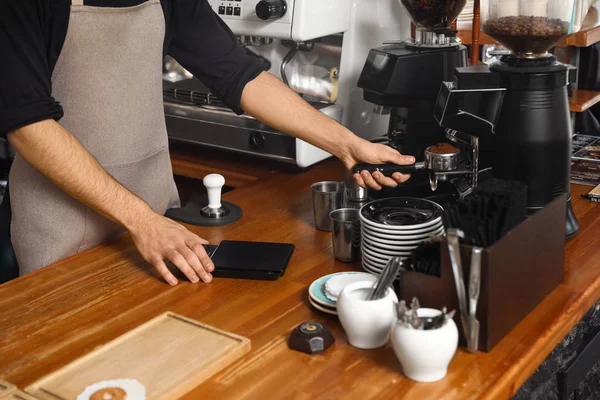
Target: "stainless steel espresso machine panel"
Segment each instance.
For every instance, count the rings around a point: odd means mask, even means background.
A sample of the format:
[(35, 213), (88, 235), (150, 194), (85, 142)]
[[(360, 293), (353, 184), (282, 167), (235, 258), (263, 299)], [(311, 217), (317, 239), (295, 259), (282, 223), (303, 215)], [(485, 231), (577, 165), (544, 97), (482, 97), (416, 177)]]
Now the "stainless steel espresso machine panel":
[[(306, 167), (327, 157), (327, 153), (293, 137), (280, 132), (247, 115), (238, 116), (226, 107), (219, 99), (214, 96), (196, 79), (187, 79), (176, 82), (164, 82), (163, 86), (165, 113), (168, 133), (171, 140), (196, 144), (238, 152), (295, 164), (301, 167)], [(314, 103), (314, 107), (337, 120), (341, 120), (341, 107), (323, 103)]]
[(236, 35), (258, 36), (299, 41), (306, 41), (345, 31), (349, 29), (351, 1), (346, 0), (228, 0), (208, 0), (215, 12), (224, 20)]

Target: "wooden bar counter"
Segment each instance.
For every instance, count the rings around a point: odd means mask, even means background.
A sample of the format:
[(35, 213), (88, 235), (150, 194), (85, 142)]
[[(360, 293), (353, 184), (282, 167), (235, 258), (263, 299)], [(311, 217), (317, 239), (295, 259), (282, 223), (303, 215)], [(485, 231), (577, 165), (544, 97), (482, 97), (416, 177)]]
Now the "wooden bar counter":
[[(252, 351), (237, 362), (188, 394), (185, 399), (278, 399), (282, 398), (319, 399), (505, 399), (514, 394), (591, 306), (600, 299), (600, 207), (579, 198), (590, 187), (572, 186), (574, 207), (581, 224), (580, 234), (566, 244), (565, 281), (556, 290), (489, 353), (470, 354), (460, 348), (451, 364), (447, 378), (437, 383), (419, 384), (404, 378), (391, 346), (371, 351), (362, 351), (350, 346), (337, 319), (315, 310), (308, 303), (307, 288), (312, 281), (324, 275), (343, 270), (360, 270), (360, 265), (336, 262), (332, 254), (330, 234), (314, 229), (310, 185), (320, 180), (342, 180), (342, 167), (336, 160), (329, 160), (304, 173), (272, 172), (225, 194), (224, 199), (243, 207), (244, 217), (233, 225), (215, 228), (189, 228), (215, 244), (223, 239), (291, 242), (297, 246), (285, 276), (275, 282), (225, 279), (216, 279), (210, 284), (190, 284), (181, 275), (179, 285), (171, 288), (139, 257), (129, 237), (95, 248), (0, 286), (0, 377), (22, 388), (161, 313), (171, 311), (251, 339)], [(332, 330), (336, 339), (334, 346), (323, 354), (311, 356), (289, 350), (285, 341), (291, 330), (303, 321), (320, 321)]]

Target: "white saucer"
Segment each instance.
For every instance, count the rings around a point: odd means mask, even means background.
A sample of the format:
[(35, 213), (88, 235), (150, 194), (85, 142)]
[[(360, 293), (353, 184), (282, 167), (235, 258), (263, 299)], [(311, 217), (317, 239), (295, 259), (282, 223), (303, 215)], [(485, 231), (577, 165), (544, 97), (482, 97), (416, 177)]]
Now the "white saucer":
[[(422, 241), (428, 238), (432, 235), (441, 235), (444, 231), (444, 227), (440, 225), (440, 227), (428, 233), (417, 235), (406, 235), (384, 234), (376, 232), (369, 231), (368, 229), (363, 229), (360, 234), (375, 240), (383, 239), (385, 244), (398, 244), (407, 242), (408, 243), (416, 241)], [(385, 241), (389, 242), (391, 243), (386, 243)]]
[[(372, 264), (380, 266), (383, 268), (388, 263), (390, 259), (394, 258), (394, 256), (390, 256), (389, 258), (377, 258), (363, 252), (362, 257), (363, 260), (367, 260), (368, 261)], [(401, 258), (404, 256), (396, 256)]]
[(312, 299), (309, 299), (311, 306), (318, 310), (331, 315), (337, 315), (337, 311), (335, 311), (332, 309), (327, 308), (323, 306), (319, 305), (312, 301)]
[(395, 197), (375, 200), (363, 206), (360, 211), (360, 218), (361, 222), (370, 226), (377, 227), (394, 231), (409, 231), (428, 227), (436, 223), (436, 221), (441, 220), (443, 209), (440, 205), (432, 201), (426, 199), (406, 197)]
[[(382, 244), (397, 247), (408, 247), (417, 246), (429, 238), (429, 236), (423, 238), (418, 240), (403, 241), (399, 240), (390, 240), (372, 236), (365, 233), (361, 238), (380, 245)], [(432, 232), (432, 236), (440, 236), (433, 234)]]
[[(336, 307), (336, 302), (325, 295), (324, 290), (324, 286), (327, 281), (331, 278), (335, 276), (344, 275), (352, 275), (363, 276), (364, 274), (363, 272), (355, 271), (349, 271), (345, 272), (334, 273), (327, 275), (315, 280), (309, 287), (308, 291), (310, 299), (314, 302), (323, 306), (328, 307)], [(368, 280), (373, 279), (368, 276), (363, 279)]]
[(413, 250), (419, 246), (417, 245), (413, 246), (403, 250), (395, 250), (383, 249), (369, 244), (363, 241), (361, 249), (365, 249), (371, 255), (382, 258), (382, 257), (393, 256), (391, 257), (398, 256), (410, 256)]
[(388, 257), (405, 256), (409, 256), (412, 254), (412, 250), (418, 246), (416, 245), (409, 250), (397, 251), (384, 250), (370, 246), (366, 243), (364, 241), (361, 245), (361, 251), (364, 250), (368, 253), (367, 254), (375, 258), (387, 259)]
[(424, 224), (419, 225), (405, 226), (399, 226), (379, 224), (372, 222), (361, 216), (361, 225), (366, 225), (371, 229), (376, 231), (387, 232), (392, 232), (400, 234), (417, 234), (427, 230), (434, 226), (442, 224), (442, 219), (439, 217), (431, 221)]
[(363, 269), (367, 269), (367, 272), (373, 274), (378, 275), (383, 271), (384, 267), (385, 266), (376, 266), (366, 259), (362, 259), (362, 265)]
[[(378, 276), (383, 272), (383, 268), (379, 269), (375, 267), (372, 267), (367, 264), (363, 264), (363, 270), (364, 270), (368, 273)], [(396, 278), (396, 280), (400, 278), (400, 272)]]
[(392, 258), (402, 256), (400, 255), (386, 255), (375, 253), (371, 250), (367, 248), (361, 246), (361, 252), (363, 256), (366, 256), (372, 260), (386, 263)]
[(428, 226), (426, 227), (410, 230), (404, 230), (390, 229), (386, 226), (376, 226), (371, 223), (361, 223), (362, 228), (372, 232), (386, 234), (407, 236), (414, 235), (418, 235), (426, 233), (437, 229), (443, 225), (443, 221), (439, 218)]
[(381, 243), (378, 241), (364, 237), (363, 236), (361, 244), (370, 248), (370, 249), (385, 250), (389, 251), (402, 252), (411, 251), (417, 247), (423, 242), (420, 241), (416, 242), (412, 245), (405, 245), (402, 242), (401, 245), (392, 245)]

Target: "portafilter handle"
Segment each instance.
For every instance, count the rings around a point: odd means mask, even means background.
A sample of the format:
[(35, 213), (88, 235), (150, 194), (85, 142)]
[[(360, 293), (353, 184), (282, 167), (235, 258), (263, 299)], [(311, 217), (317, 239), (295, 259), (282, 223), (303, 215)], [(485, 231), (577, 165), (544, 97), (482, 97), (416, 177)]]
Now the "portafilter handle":
[(418, 170), (425, 169), (425, 165), (423, 162), (421, 162), (408, 165), (386, 164), (357, 164), (353, 169), (353, 173), (359, 173), (366, 170), (370, 173), (379, 172), (386, 176), (390, 176), (397, 172), (404, 174), (411, 174)]

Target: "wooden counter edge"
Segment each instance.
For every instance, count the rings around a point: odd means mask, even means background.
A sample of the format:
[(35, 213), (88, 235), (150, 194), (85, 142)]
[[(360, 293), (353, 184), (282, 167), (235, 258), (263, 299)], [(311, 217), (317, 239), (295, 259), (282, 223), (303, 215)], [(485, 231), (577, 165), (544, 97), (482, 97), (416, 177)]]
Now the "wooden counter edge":
[(505, 399), (514, 396), (527, 380), (534, 374), (537, 369), (571, 330), (577, 325), (588, 311), (600, 298), (600, 281), (597, 281), (585, 292), (592, 291), (594, 294), (582, 294), (569, 306), (568, 311), (561, 315), (559, 319), (553, 323), (552, 327), (541, 336), (537, 343), (542, 342), (542, 339), (546, 339), (543, 347), (533, 346), (527, 351), (524, 354), (518, 362), (507, 368), (505, 372), (482, 398), (486, 400), (499, 399)]

